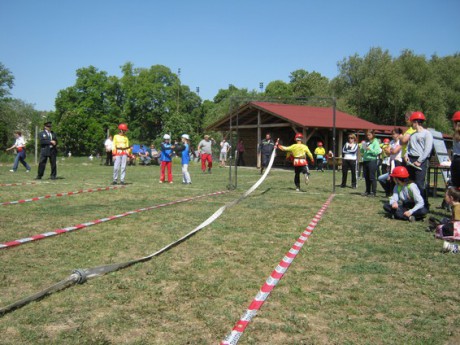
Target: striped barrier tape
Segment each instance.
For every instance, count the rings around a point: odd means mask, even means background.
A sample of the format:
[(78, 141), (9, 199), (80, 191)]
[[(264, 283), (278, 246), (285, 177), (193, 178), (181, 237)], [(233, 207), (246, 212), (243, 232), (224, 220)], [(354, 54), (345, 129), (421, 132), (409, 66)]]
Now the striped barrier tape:
[(134, 214), (150, 210), (168, 206), (176, 204), (190, 201), (194, 200), (208, 196), (218, 195), (223, 194), (229, 191), (220, 191), (194, 197), (182, 199), (170, 202), (152, 206), (131, 211), (109, 217), (103, 218), (69, 227), (57, 229), (56, 230), (40, 234), (29, 237), (11, 241), (2, 243), (0, 243), (0, 250), (12, 247), (17, 246), (30, 242), (47, 238), (69, 232), (85, 228), (90, 226), (109, 221), (117, 219)]
[(5, 202), (0, 203), (0, 206), (19, 204), (29, 202), (36, 201), (44, 199), (48, 199), (54, 197), (70, 196), (73, 195), (85, 193), (112, 190), (126, 187), (124, 186), (115, 186), (113, 187), (102, 187), (93, 189), (81, 190), (73, 192), (58, 193), (53, 195), (48, 195), (27, 199), (23, 199), (15, 201)]
[(273, 271), (261, 288), (253, 300), (249, 307), (236, 324), (230, 333), (221, 343), (221, 345), (236, 345), (249, 323), (256, 314), (268, 297), (273, 289), (284, 275), (299, 252), (312, 233), (317, 224), (333, 199), (334, 195), (332, 194), (323, 205), (318, 212), (313, 218), (305, 230), (300, 236), (288, 252)]
[(38, 183), (34, 182), (25, 182), (23, 183), (12, 183), (0, 184), (0, 187), (19, 186), (26, 185), (34, 185)]

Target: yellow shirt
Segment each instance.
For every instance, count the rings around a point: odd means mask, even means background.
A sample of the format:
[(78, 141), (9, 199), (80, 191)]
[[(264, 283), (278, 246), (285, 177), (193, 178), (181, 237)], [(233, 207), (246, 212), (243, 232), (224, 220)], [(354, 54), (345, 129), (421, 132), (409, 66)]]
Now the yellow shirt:
[[(416, 129), (415, 129), (411, 127), (409, 127), (403, 135), (404, 137), (406, 134), (410, 134), (411, 135), (416, 132)], [(401, 153), (402, 157), (404, 157), (407, 150), (407, 142), (404, 146), (403, 144), (402, 147)]]
[(127, 154), (125, 153), (127, 152), (123, 153), (121, 151), (130, 149), (129, 148), (129, 139), (124, 135), (120, 135), (118, 134), (114, 136), (113, 141), (113, 155), (122, 154)]
[(311, 161), (313, 161), (313, 157), (309, 149), (306, 145), (302, 144), (294, 144), (292, 145), (287, 147), (283, 146), (279, 146), (281, 150), (291, 152), (294, 158), (305, 158), (307, 154)]
[(314, 152), (315, 155), (318, 155), (325, 156), (326, 152), (324, 147), (317, 147)]

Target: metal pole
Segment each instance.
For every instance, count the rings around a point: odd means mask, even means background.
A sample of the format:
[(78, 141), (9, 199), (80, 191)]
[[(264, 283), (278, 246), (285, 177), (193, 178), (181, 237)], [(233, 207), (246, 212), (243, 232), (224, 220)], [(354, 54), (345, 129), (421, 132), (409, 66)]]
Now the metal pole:
[(333, 146), (332, 150), (333, 154), (333, 193), (335, 193), (336, 183), (336, 98), (334, 97), (332, 98), (333, 104)]
[(38, 160), (38, 126), (35, 126), (35, 163), (37, 166)]

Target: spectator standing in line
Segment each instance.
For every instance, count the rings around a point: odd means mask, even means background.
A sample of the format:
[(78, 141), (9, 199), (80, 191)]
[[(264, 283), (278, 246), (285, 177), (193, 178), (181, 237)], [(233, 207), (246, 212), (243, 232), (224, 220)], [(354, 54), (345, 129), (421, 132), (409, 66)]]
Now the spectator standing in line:
[(228, 153), (231, 148), (231, 145), (227, 142), (225, 138), (223, 138), (220, 144), (221, 148), (220, 153), (220, 167), (225, 167)]
[(366, 134), (368, 141), (363, 143), (360, 150), (363, 155), (363, 172), (365, 180), (366, 188), (365, 192), (361, 195), (363, 196), (376, 197), (377, 178), (376, 180), (377, 164), (377, 160), (378, 156), (381, 152), (380, 145), (375, 135), (375, 130), (368, 130)]
[(46, 122), (44, 125), (44, 130), (38, 134), (41, 148), (40, 153), (40, 157), (37, 177), (34, 179), (41, 180), (43, 176), (46, 166), (47, 161), (49, 159), (51, 167), (51, 172), (50, 179), (55, 180), (57, 177), (57, 167), (56, 163), (57, 155), (57, 137), (55, 133), (51, 130), (52, 124), (51, 122)]
[(212, 145), (216, 143), (215, 140), (208, 135), (204, 135), (204, 139), (200, 141), (197, 148), (201, 158), (201, 168), (204, 174), (206, 171), (206, 165), (207, 163), (208, 173), (211, 173), (212, 165)]
[(349, 134), (347, 143), (343, 146), (342, 151), (342, 179), (341, 188), (345, 188), (346, 186), (348, 171), (351, 171), (352, 187), (355, 190), (357, 186), (357, 175), (356, 177), (357, 159), (358, 145), (356, 141), (356, 134)]
[(11, 172), (16, 172), (18, 168), (19, 162), (26, 168), (26, 172), (30, 172), (31, 168), (25, 160), (26, 157), (25, 142), (21, 131), (15, 131), (14, 135), (15, 137), (15, 141), (14, 145), (6, 149), (6, 151), (9, 151), (13, 149), (16, 149), (17, 154), (16, 155), (13, 167), (10, 171)]
[(266, 168), (270, 160), (270, 158), (275, 146), (275, 144), (271, 138), (271, 134), (270, 133), (266, 133), (266, 135), (264, 139), (262, 139), (259, 145), (258, 152), (260, 153), (261, 157), (261, 168), (260, 172), (262, 175), (265, 168)]
[(237, 145), (237, 166), (245, 166), (244, 155), (245, 149), (243, 141), (243, 139), (240, 139)]
[(126, 168), (130, 151), (129, 140), (126, 134), (128, 127), (126, 123), (122, 123), (118, 125), (119, 133), (114, 136), (113, 141), (113, 149), (112, 153), (115, 158), (114, 165), (113, 176), (113, 180), (112, 184), (114, 185), (118, 184), (118, 178), (120, 174), (120, 182), (123, 186), (125, 184), (125, 180)]
[(112, 154), (113, 148), (113, 138), (111, 135), (105, 140), (104, 144), (106, 153), (106, 160), (105, 165), (108, 166), (112, 166), (113, 164), (113, 158)]
[(161, 156), (160, 179), (159, 183), (165, 183), (165, 168), (168, 172), (168, 176), (167, 181), (171, 184), (173, 183), (172, 166), (172, 161), (174, 145), (171, 145), (170, 140), (171, 138), (169, 134), (165, 134), (163, 137), (163, 141), (160, 147)]
[(404, 158), (406, 162), (406, 164), (410, 177), (410, 179), (416, 183), (424, 200), (426, 209), (429, 209), (427, 194), (425, 183), (426, 174), (428, 169), (429, 160), (433, 146), (433, 137), (430, 131), (424, 128), (423, 125), (426, 119), (423, 113), (418, 111), (412, 113), (409, 119), (415, 132), (410, 137), (407, 146), (407, 150)]
[(452, 154), (451, 167), (451, 182), (452, 186), (459, 188), (460, 186), (460, 111), (456, 111), (453, 116), (452, 119), (454, 129), (453, 142)]

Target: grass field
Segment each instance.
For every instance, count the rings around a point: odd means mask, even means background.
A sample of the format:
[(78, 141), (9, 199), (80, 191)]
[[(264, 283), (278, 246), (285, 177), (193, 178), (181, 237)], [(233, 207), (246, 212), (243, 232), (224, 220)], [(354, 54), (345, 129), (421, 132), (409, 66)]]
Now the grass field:
[[(301, 194), (294, 191), (292, 170), (272, 170), (263, 184), (252, 194), (193, 237), (152, 260), (117, 271), (55, 293), (0, 317), (0, 344), (218, 344), (231, 330), (267, 278), (332, 192), (332, 172), (312, 173), (311, 183)], [(382, 211), (383, 191), (376, 199), (362, 198), (363, 180), (358, 189), (337, 189), (335, 197), (308, 241), (241, 338), (239, 344), (459, 344), (460, 312), (459, 255), (440, 253), (442, 243), (425, 231), (426, 224), (396, 221), (385, 218)], [(0, 251), (0, 308), (37, 292), (69, 276), (72, 270), (122, 262), (148, 255), (189, 232), (222, 206), (236, 199), (261, 177), (255, 168), (240, 168), (238, 172), (238, 188), (228, 193), (143, 212), (57, 236)], [(226, 190), (229, 170), (215, 167), (212, 174), (203, 174), (197, 165), (190, 166), (193, 185), (181, 185), (180, 163), (174, 162), (174, 184), (159, 184), (159, 167), (128, 166), (126, 188), (52, 198), (16, 205), (1, 206), (0, 243), (188, 197)], [(46, 180), (30, 185), (0, 187), (0, 201), (4, 202), (84, 189), (109, 186), (113, 169), (82, 158), (59, 160), (57, 181)], [(0, 183), (32, 182), (36, 167), (29, 176), (21, 166), (16, 174), (8, 172), (11, 164), (0, 166)], [(432, 199), (433, 206), (440, 205), (442, 198)], [(447, 215), (444, 211), (434, 209), (436, 216)]]

